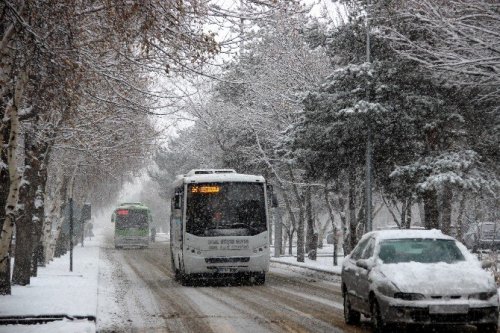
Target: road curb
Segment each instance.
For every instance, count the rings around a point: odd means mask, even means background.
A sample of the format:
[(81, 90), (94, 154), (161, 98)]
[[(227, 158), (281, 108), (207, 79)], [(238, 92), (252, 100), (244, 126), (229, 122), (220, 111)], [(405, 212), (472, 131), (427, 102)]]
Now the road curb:
[(287, 262), (283, 262), (278, 260), (274, 260), (271, 257), (270, 262), (275, 263), (301, 268), (319, 272), (327, 274), (332, 275), (340, 276), (340, 273), (335, 272), (319, 268), (309, 267)]
[(75, 320), (87, 320), (96, 323), (96, 316), (85, 316), (79, 315), (73, 316), (65, 314), (50, 314), (48, 315), (24, 315), (0, 316), (0, 325), (29, 325), (44, 324), (50, 322), (58, 321), (66, 319), (74, 321)]

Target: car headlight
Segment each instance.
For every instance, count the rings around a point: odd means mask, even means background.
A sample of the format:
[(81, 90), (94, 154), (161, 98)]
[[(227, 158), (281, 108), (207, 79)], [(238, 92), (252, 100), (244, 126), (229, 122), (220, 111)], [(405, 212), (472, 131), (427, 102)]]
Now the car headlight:
[(485, 292), (470, 294), (468, 298), (471, 300), (488, 300), (498, 294), (496, 290), (493, 291)]
[(394, 294), (394, 298), (396, 298), (411, 301), (417, 300), (421, 300), (425, 299), (425, 296), (423, 294), (415, 293), (408, 293), (398, 292)]

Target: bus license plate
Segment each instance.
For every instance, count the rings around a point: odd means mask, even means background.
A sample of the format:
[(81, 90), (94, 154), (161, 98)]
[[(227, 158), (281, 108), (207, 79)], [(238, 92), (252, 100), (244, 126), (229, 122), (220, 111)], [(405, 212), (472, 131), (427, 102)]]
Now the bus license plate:
[(236, 269), (234, 268), (225, 267), (221, 267), (217, 269), (217, 272), (220, 273), (232, 273), (236, 272)]

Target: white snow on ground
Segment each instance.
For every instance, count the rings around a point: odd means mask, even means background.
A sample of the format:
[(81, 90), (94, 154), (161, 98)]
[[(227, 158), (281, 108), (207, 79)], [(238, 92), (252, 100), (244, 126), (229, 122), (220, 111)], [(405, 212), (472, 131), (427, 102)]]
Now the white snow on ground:
[(281, 257), (277, 258), (275, 257), (271, 257), (271, 262), (276, 263), (292, 265), (298, 267), (313, 269), (319, 271), (327, 273), (340, 275), (341, 271), (341, 266), (344, 258), (338, 258), (338, 266), (333, 266), (332, 257), (318, 257), (316, 261), (305, 258), (305, 263), (297, 262), (297, 258), (292, 256), (286, 257)]
[(12, 286), (12, 295), (1, 296), (0, 309), (0, 316), (19, 315), (36, 315), (59, 314), (90, 316), (96, 316), (97, 296), (93, 293), (89, 293), (89, 290), (96, 290), (97, 286), (99, 248), (94, 241), (90, 244), (87, 243), (85, 247), (75, 246), (73, 256), (73, 272), (69, 272), (69, 253), (59, 258), (56, 258), (44, 268), (40, 268), (38, 277), (32, 278), (30, 286)]
[[(45, 267), (39, 267), (38, 277), (32, 277), (30, 286), (12, 286), (12, 295), (0, 296), (0, 317), (13, 316), (66, 315), (71, 316), (97, 316), (98, 263), (100, 239), (96, 237), (91, 240), (86, 239), (84, 248), (79, 245), (74, 248), (73, 255), (73, 272), (69, 272), (69, 252), (60, 258), (56, 258)], [(96, 332), (95, 322), (83, 320), (61, 320), (38, 325), (10, 325), (0, 326), (0, 333), (8, 332)]]
[[(274, 250), (271, 246), (271, 262), (291, 265), (299, 267), (308, 268), (316, 270), (321, 272), (340, 275), (343, 261), (343, 256), (337, 256), (337, 265), (333, 267), (333, 246), (330, 244), (326, 244), (320, 249), (318, 248), (317, 260), (311, 260), (306, 256), (304, 262), (297, 262), (296, 253), (296, 247), (293, 247), (292, 251), (292, 255), (283, 255), (279, 257), (273, 257)], [(288, 248), (285, 248), (286, 252), (288, 253)]]

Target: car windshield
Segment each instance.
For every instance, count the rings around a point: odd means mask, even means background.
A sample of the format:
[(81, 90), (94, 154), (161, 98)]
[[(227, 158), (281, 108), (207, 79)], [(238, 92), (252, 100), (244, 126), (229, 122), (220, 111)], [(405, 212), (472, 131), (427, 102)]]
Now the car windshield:
[(397, 239), (385, 240), (380, 243), (380, 247), (378, 257), (385, 263), (417, 262), (422, 263), (435, 263), (442, 262), (451, 263), (465, 260), (464, 256), (456, 244), (454, 240), (440, 239), (431, 239), (414, 238), (410, 239)]

